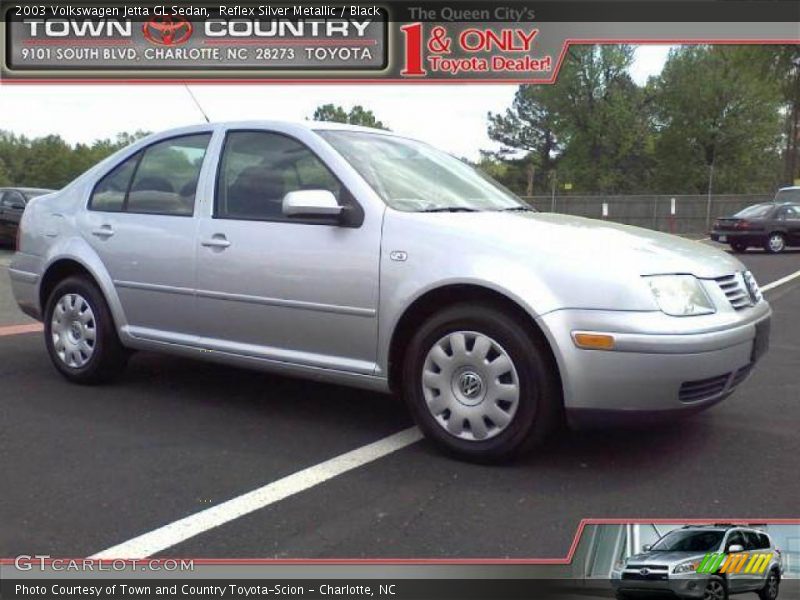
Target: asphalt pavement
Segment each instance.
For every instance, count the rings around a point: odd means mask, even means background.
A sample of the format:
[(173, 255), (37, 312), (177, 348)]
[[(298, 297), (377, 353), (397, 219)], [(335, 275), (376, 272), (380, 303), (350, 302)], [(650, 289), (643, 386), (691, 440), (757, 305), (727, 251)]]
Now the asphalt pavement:
[[(444, 457), (423, 440), (161, 551), (159, 556), (296, 558), (429, 557), (553, 558), (565, 556), (581, 518), (789, 518), (798, 516), (800, 436), (800, 277), (766, 293), (774, 309), (771, 349), (748, 381), (733, 396), (708, 411), (676, 423), (632, 429), (561, 434), (525, 459), (507, 466), (475, 466)], [(50, 365), (39, 333), (0, 335), (0, 450), (3, 472), (0, 502), (0, 557), (38, 553), (73, 557), (93, 554), (412, 426), (398, 398), (153, 354), (136, 353), (122, 381), (106, 387), (80, 387), (66, 383)], [(755, 252), (741, 256), (763, 286), (800, 269), (800, 251), (776, 256)], [(4, 265), (8, 254), (0, 253), (0, 326), (30, 322), (13, 306)]]

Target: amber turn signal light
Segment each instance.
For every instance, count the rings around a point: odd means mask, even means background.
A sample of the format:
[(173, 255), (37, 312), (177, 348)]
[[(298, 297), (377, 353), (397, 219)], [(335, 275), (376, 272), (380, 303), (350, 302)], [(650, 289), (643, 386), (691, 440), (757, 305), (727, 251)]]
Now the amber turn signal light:
[(605, 334), (581, 333), (574, 333), (573, 338), (575, 343), (579, 348), (601, 350), (613, 350), (615, 346), (615, 341), (613, 336)]

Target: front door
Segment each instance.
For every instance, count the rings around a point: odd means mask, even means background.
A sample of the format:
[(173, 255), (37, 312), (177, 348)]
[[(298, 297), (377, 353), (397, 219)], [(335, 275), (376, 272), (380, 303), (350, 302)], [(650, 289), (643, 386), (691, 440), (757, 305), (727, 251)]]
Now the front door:
[(100, 257), (114, 282), (132, 335), (162, 341), (186, 341), (193, 331), (195, 256), (195, 199), (197, 186), (211, 133), (200, 133), (172, 138), (153, 144), (121, 163), (100, 180), (93, 190), (88, 210), (83, 213), (81, 226), (84, 236)]
[(198, 228), (197, 315), (201, 343), (212, 350), (231, 352), (300, 365), (366, 374), (374, 372), (376, 357), (380, 218), (362, 218), (345, 225), (330, 220), (287, 217), (282, 214), (282, 199), (288, 192), (304, 189), (329, 189), (353, 215), (361, 209), (330, 169), (303, 142), (275, 131), (231, 131), (227, 133), (218, 168), (213, 214), (201, 217)]

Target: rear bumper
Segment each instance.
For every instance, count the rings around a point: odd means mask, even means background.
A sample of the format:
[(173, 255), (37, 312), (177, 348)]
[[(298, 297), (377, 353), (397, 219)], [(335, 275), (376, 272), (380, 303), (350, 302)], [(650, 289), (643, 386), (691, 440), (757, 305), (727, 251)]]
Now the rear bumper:
[[(545, 315), (540, 320), (554, 339), (554, 347), (561, 372), (566, 414), (571, 425), (579, 427), (598, 424), (637, 422), (683, 415), (702, 410), (724, 399), (748, 377), (758, 356), (753, 352), (757, 329), (767, 329), (772, 311), (764, 301), (729, 318), (729, 324), (702, 331), (675, 333), (663, 332), (664, 316), (660, 313), (638, 313), (566, 310)], [(577, 330), (611, 333), (616, 340), (616, 349), (611, 351), (579, 349), (573, 342), (572, 333)]]
[(26, 314), (37, 320), (42, 319), (38, 298), (40, 259), (32, 255), (23, 254), (18, 252), (14, 256), (8, 271), (11, 282), (12, 292), (21, 310)]
[(730, 243), (734, 242), (743, 243), (750, 245), (759, 245), (763, 244), (767, 237), (765, 232), (735, 231), (716, 231), (716, 230), (709, 233), (711, 240), (722, 243)]

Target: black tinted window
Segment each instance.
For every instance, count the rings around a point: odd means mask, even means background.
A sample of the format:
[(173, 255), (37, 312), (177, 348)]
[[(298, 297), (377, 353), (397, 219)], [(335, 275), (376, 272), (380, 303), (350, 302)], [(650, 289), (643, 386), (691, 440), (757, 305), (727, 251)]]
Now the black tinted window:
[(147, 148), (138, 166), (128, 193), (126, 210), (130, 212), (178, 215), (189, 215), (193, 214), (197, 183), (208, 143), (210, 139), (210, 133), (170, 139)]
[(15, 208), (21, 205), (25, 206), (25, 199), (21, 193), (13, 190), (5, 192), (2, 196), (2, 200), (0, 203), (3, 206), (7, 208)]
[(746, 549), (747, 547), (747, 543), (741, 531), (734, 531), (729, 535), (726, 545), (726, 551), (730, 549), (731, 546), (735, 545), (739, 545)]
[(119, 211), (123, 210), (126, 194), (141, 153), (138, 153), (116, 167), (98, 182), (95, 187), (90, 202), (90, 209), (101, 211)]
[(215, 216), (220, 218), (270, 220), (291, 220), (282, 214), (282, 200), (288, 192), (300, 190), (326, 190), (332, 192), (341, 204), (347, 204), (341, 184), (319, 158), (304, 145), (296, 140), (273, 132), (231, 132), (225, 142), (217, 184)]

